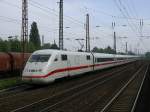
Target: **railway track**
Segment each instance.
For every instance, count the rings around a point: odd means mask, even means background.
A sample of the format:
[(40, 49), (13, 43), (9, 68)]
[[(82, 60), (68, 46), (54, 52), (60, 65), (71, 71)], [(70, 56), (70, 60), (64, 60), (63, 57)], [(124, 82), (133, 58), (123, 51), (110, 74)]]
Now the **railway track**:
[[(94, 85), (95, 85), (93, 81), (92, 83), (92, 80), (98, 83), (104, 83), (108, 82), (103, 80), (107, 80), (105, 79), (109, 80), (107, 81), (112, 80), (106, 78), (114, 77), (115, 79), (115, 75), (117, 75), (121, 73), (119, 72), (129, 69), (129, 68), (133, 70), (133, 64), (127, 64), (129, 65), (115, 68), (98, 73), (96, 72), (93, 76), (91, 73), (86, 76), (81, 77), (77, 78), (70, 79), (66, 81), (60, 81), (50, 85), (51, 86), (43, 87), (38, 89), (27, 91), (22, 92), (15, 95), (15, 94), (5, 98), (1, 99), (0, 100), (0, 111), (4, 112), (17, 111), (23, 111), (27, 112), (27, 110), (26, 108), (24, 111), (24, 107), (36, 106), (39, 107), (38, 105), (36, 104), (42, 104), (42, 106), (40, 106), (42, 109), (38, 109), (40, 110), (45, 109), (43, 108), (49, 107), (49, 104), (43, 106), (43, 103), (39, 103), (42, 101), (49, 101), (52, 103), (60, 101), (60, 96), (63, 100), (63, 98), (67, 98), (64, 96), (67, 95), (67, 96), (71, 94), (71, 91), (70, 93), (67, 91), (71, 90), (72, 92), (71, 88), (75, 88), (72, 90), (74, 91), (73, 94), (76, 93), (80, 92), (80, 90), (84, 90), (84, 88), (89, 87), (90, 87), (92, 84), (94, 89), (95, 88)], [(48, 99), (51, 98), (54, 96), (56, 97), (52, 100)], [(27, 108), (29, 109), (28, 111), (34, 111), (34, 110)], [(79, 87), (79, 84), (81, 87), (77, 89), (77, 85)], [(86, 86), (83, 84), (88, 84)], [(38, 107), (35, 111), (37, 111)], [(91, 83), (89, 84), (87, 83)], [(60, 94), (61, 92), (62, 94)], [(92, 90), (92, 87), (91, 88)], [(62, 98), (61, 96), (62, 95)]]
[[(142, 68), (136, 72), (126, 84), (118, 91), (116, 95), (112, 97), (112, 98), (100, 112), (134, 112), (134, 107), (135, 109), (134, 105), (136, 102), (137, 101), (136, 96), (137, 95), (139, 94), (139, 90), (140, 91), (144, 81), (148, 68), (147, 66), (146, 70), (142, 70)], [(141, 80), (142, 78), (142, 82)]]
[[(117, 93), (113, 91), (118, 91), (113, 88), (117, 87), (115, 88), (118, 88), (116, 83), (115, 85), (115, 83), (116, 81), (121, 82), (118, 84), (122, 85), (126, 84), (127, 81), (129, 77), (128, 78), (126, 77), (123, 78), (125, 80), (120, 80), (121, 79), (117, 77), (120, 76), (122, 77), (120, 72), (120, 74), (118, 76), (114, 77), (115, 78), (110, 80), (109, 79), (109, 83), (108, 80), (106, 85), (106, 83), (102, 84), (101, 82), (99, 86), (101, 86), (99, 89), (99, 87), (95, 90), (90, 90), (93, 92), (89, 92), (87, 87), (86, 90), (86, 94), (81, 94), (76, 96), (70, 97), (69, 97), (63, 101), (56, 104), (54, 104), (45, 108), (40, 111), (41, 112), (57, 112), (55, 111), (68, 112), (72, 111), (74, 112), (78, 111), (79, 112), (92, 112), (96, 111), (97, 112), (101, 111), (103, 106), (104, 106), (106, 101), (109, 100), (110, 100), (110, 96), (114, 96), (112, 95)], [(97, 93), (97, 97), (95, 97), (96, 101), (93, 102), (93, 101), (94, 100), (89, 98), (92, 97), (90, 93), (94, 93), (98, 92)], [(96, 105), (99, 101), (101, 102), (100, 105), (101, 109), (100, 107), (99, 110), (93, 110), (92, 107), (96, 108), (95, 107)], [(100, 88), (102, 91), (98, 91)], [(98, 94), (99, 95), (101, 96), (99, 97), (98, 98)], [(114, 85), (112, 85), (112, 83), (113, 82)], [(111, 81), (111, 80), (114, 80), (112, 82)], [(134, 74), (135, 75), (137, 72)], [(126, 73), (128, 73), (127, 71)], [(117, 80), (115, 79), (119, 79)], [(112, 87), (113, 89), (111, 89)], [(115, 110), (114, 112), (116, 112)], [(99, 94), (98, 93), (99, 92)]]
[(37, 89), (40, 88), (35, 86), (22, 83), (22, 84), (17, 85), (6, 89), (0, 90), (0, 100), (15, 96), (18, 94), (20, 94), (26, 91), (31, 90)]
[[(52, 111), (54, 108), (54, 112), (56, 108), (57, 110), (59, 106), (63, 104), (66, 104), (66, 102), (70, 102), (70, 100), (75, 99), (79, 96), (82, 95), (82, 96), (90, 91), (94, 91), (92, 90), (99, 87), (102, 87), (100, 86), (109, 82), (113, 79), (113, 80), (117, 78), (115, 77), (119, 77), (118, 81), (119, 79), (120, 81), (120, 77), (118, 76), (122, 75), (128, 71), (129, 73), (130, 69), (133, 73), (133, 68), (129, 67), (131, 68), (126, 68), (125, 70), (125, 67), (123, 71), (123, 69), (118, 72), (110, 73), (110, 75), (106, 75), (108, 76), (104, 78), (100, 77), (102, 78), (97, 78), (81, 84), (59, 93), (46, 98), (42, 99), (38, 101), (24, 106), (20, 108), (18, 108), (12, 111), (13, 112), (26, 112), (30, 111), (34, 112), (34, 111), (36, 112), (40, 110), (41, 111), (48, 111), (48, 110)], [(67, 110), (63, 109), (64, 110), (66, 111)], [(106, 91), (106, 88), (105, 89)]]

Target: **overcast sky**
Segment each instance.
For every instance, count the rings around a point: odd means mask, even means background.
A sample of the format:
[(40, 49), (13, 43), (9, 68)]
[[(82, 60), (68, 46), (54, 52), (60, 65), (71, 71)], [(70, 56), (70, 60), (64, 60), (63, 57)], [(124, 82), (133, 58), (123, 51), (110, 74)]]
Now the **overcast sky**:
[[(113, 46), (113, 34), (112, 36), (114, 30), (116, 31), (117, 39), (117, 50), (124, 52), (125, 50), (125, 43), (128, 42), (128, 49), (134, 51), (138, 49), (142, 52), (149, 51), (150, 47), (150, 35), (149, 31), (150, 27), (150, 14), (149, 16), (150, 6), (149, 8), (150, 0), (64, 0), (64, 47), (70, 50), (76, 50), (80, 48), (79, 43), (74, 39), (79, 38), (85, 38), (85, 30), (84, 26), (86, 13), (90, 13), (90, 29), (91, 45), (92, 49), (95, 46), (103, 48), (107, 46)], [(55, 39), (58, 44), (58, 22), (59, 6), (58, 4), (59, 0), (29, 0), (29, 29), (30, 31), (30, 26), (33, 21), (36, 21), (38, 25), (40, 35), (44, 35), (45, 39), (45, 43), (49, 42), (52, 43)], [(0, 35), (3, 39), (7, 39), (8, 36), (13, 35), (20, 35), (21, 29), (21, 8), (22, 0), (0, 0)], [(140, 19), (143, 19), (144, 24), (142, 29), (140, 26)], [(115, 29), (112, 29), (112, 22), (116, 23)], [(121, 37), (129, 37), (127, 38), (119, 38)], [(95, 27), (99, 25), (101, 27)], [(65, 28), (69, 26), (71, 28)], [(143, 37), (139, 36), (143, 35)]]

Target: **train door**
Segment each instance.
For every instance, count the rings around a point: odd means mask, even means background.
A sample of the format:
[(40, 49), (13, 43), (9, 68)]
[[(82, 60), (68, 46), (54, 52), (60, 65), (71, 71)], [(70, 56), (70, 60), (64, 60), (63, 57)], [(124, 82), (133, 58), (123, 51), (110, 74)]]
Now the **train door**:
[(71, 56), (67, 55), (67, 65), (68, 71), (67, 72), (69, 73), (67, 73), (69, 77), (71, 75), (71, 71), (69, 71), (69, 69), (71, 66), (71, 58), (72, 60)]
[(69, 73), (68, 68), (69, 64), (68, 57), (66, 54), (61, 54), (61, 64), (64, 69), (63, 71), (65, 72), (62, 73), (64, 77), (68, 76), (68, 71)]
[[(80, 55), (71, 55), (69, 62), (70, 62), (70, 66), (72, 67), (76, 67), (80, 66), (80, 61), (81, 63), (80, 58), (81, 58)], [(80, 69), (75, 70), (69, 71), (69, 75), (72, 76), (76, 75), (80, 73)]]
[(94, 72), (95, 62), (95, 58), (93, 53), (91, 51), (92, 57), (92, 69)]

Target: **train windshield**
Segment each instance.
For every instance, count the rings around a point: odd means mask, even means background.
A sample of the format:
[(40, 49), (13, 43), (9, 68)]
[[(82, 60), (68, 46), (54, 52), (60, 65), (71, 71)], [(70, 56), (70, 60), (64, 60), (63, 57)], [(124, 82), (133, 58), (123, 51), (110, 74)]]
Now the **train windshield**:
[(51, 55), (32, 55), (30, 59), (29, 58), (29, 62), (48, 62), (49, 59)]

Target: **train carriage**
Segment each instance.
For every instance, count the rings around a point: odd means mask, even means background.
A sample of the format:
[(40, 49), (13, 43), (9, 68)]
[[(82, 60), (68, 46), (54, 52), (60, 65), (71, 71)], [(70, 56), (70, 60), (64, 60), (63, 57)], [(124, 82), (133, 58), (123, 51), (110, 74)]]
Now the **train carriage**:
[[(17, 74), (22, 68), (23, 67), (22, 64), (23, 64), (22, 53), (8, 52), (0, 52), (0, 73), (1, 73), (0, 77), (14, 76), (11, 74), (15, 72), (16, 74), (17, 76)], [(24, 61), (26, 62), (29, 57), (31, 54), (29, 53), (25, 53), (24, 56)], [(16, 72), (17, 70), (17, 73)]]
[(133, 61), (135, 61), (132, 59), (136, 57), (121, 55), (108, 54), (100, 53), (95, 53), (75, 52), (66, 51), (54, 50), (40, 50), (35, 52), (34, 52), (29, 59), (24, 69), (22, 77), (23, 81), (30, 83), (43, 84), (52, 82), (59, 78), (77, 75), (92, 71), (97, 70), (98, 70), (110, 67), (115, 66)]
[[(29, 80), (33, 82), (40, 82), (42, 81), (47, 82), (51, 82), (58, 78), (60, 78), (80, 74), (91, 71), (92, 69), (91, 65), (92, 65), (93, 60), (91, 54), (89, 53), (70, 52), (64, 51), (48, 50), (41, 50), (34, 53), (33, 54), (28, 61), (23, 73), (23, 80)], [(45, 59), (43, 58), (48, 57)]]
[(10, 56), (6, 53), (0, 52), (0, 73), (10, 72), (9, 71), (11, 70), (11, 66), (10, 62), (11, 62)]

